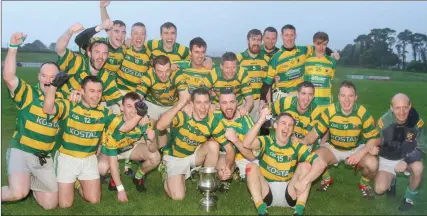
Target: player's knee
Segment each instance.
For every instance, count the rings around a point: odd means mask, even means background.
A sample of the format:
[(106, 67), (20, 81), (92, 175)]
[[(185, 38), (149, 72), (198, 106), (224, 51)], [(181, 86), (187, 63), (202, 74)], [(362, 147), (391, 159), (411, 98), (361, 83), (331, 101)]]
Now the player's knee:
[(388, 188), (387, 188), (386, 184), (382, 183), (384, 182), (377, 182), (379, 181), (375, 182), (375, 188), (374, 186), (375, 193), (380, 195), (384, 193)]
[(311, 164), (310, 164), (306, 162), (302, 162), (304, 163), (299, 163), (298, 166), (302, 172), (309, 172), (311, 168)]
[(376, 172), (378, 169), (379, 163), (377, 157), (376, 157), (368, 154), (364, 156), (364, 161), (363, 163), (366, 168), (370, 171), (372, 172)]
[(245, 171), (247, 176), (254, 175), (256, 174), (255, 170), (259, 168), (258, 167), (255, 163), (250, 163), (246, 165)]
[(96, 204), (100, 202), (100, 198), (102, 197), (95, 195), (91, 196), (85, 197), (86, 201), (90, 203), (91, 204)]
[(412, 174), (416, 176), (419, 176), (423, 174), (423, 163), (421, 161), (418, 161), (414, 162), (414, 163), (409, 166), (411, 166)]
[(12, 188), (12, 200), (15, 201), (23, 199), (28, 195), (29, 191), (30, 190), (25, 190), (21, 188)]
[(51, 210), (56, 208), (58, 204), (57, 200), (49, 200), (49, 201), (41, 203), (39, 203), (41, 207), (45, 210)]
[(109, 168), (110, 168), (108, 163), (101, 161), (98, 164), (98, 169), (99, 173), (101, 176), (105, 176), (108, 172)]
[(72, 207), (73, 203), (72, 199), (71, 201), (59, 201), (59, 207), (62, 208), (68, 208)]
[(215, 154), (219, 154), (219, 148), (220, 150), (219, 144), (215, 141), (208, 141), (207, 143), (208, 145), (209, 153)]
[(158, 165), (160, 164), (161, 158), (160, 154), (157, 150), (156, 152), (150, 154), (149, 159), (152, 164), (157, 166)]
[(176, 200), (183, 200), (185, 197), (185, 192), (178, 191), (175, 191), (171, 192), (171, 199)]

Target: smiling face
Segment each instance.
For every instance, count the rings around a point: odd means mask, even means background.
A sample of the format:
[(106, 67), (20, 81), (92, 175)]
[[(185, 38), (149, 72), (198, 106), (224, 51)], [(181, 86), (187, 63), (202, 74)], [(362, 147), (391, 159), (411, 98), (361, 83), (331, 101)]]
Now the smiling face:
[(409, 112), (411, 108), (411, 104), (408, 96), (405, 95), (400, 93), (400, 94), (395, 95), (393, 98), (391, 106), (391, 111), (393, 112), (395, 119), (398, 124), (403, 124), (408, 118)]
[(339, 91), (338, 99), (342, 110), (344, 113), (345, 114), (350, 114), (357, 99), (357, 95), (354, 89), (350, 87), (342, 86)]
[(227, 120), (232, 120), (235, 116), (237, 111), (237, 107), (238, 103), (235, 94), (221, 94), (219, 97), (219, 99), (220, 109), (223, 115)]
[(56, 75), (59, 71), (57, 66), (56, 65), (47, 63), (40, 68), (40, 71), (38, 75), (38, 79), (42, 92), (45, 92), (46, 88), (45, 89), (45, 85), (50, 85), (53, 80), (54, 80)]
[(193, 114), (195, 114), (197, 120), (200, 120), (205, 119), (209, 111), (210, 105), (211, 105), (209, 95), (201, 94), (195, 94), (194, 96), (194, 100), (192, 101), (193, 105)]
[(223, 64), (220, 65), (220, 68), (223, 70), (224, 76), (227, 79), (232, 79), (235, 75), (237, 72), (237, 67), (238, 65), (236, 60), (234, 61), (224, 61)]
[(143, 47), (146, 37), (146, 28), (142, 26), (133, 26), (131, 32), (131, 37), (132, 45), (138, 50), (139, 50)]
[(284, 29), (282, 33), (282, 38), (284, 47), (289, 49), (294, 47), (295, 46), (296, 34), (295, 30), (291, 29)]
[(248, 48), (250, 52), (250, 53), (254, 54), (258, 54), (259, 53), (261, 49), (262, 39), (262, 35), (252, 35), (248, 40)]
[(174, 27), (170, 27), (168, 28), (162, 28), (161, 35), (161, 36), (163, 43), (164, 49), (168, 50), (172, 50), (174, 45), (176, 41), (177, 33), (175, 28)]
[(307, 110), (311, 103), (314, 97), (314, 89), (310, 87), (302, 87), (300, 91), (297, 94), (298, 102), (298, 106), (300, 110)]
[(121, 47), (124, 42), (126, 37), (126, 27), (122, 25), (121, 27), (120, 24), (114, 24), (112, 28), (107, 31), (107, 34), (111, 45), (115, 48)]
[(84, 93), (82, 97), (82, 100), (92, 108), (96, 108), (99, 105), (102, 95), (103, 88), (101, 83), (99, 82), (92, 82), (88, 81), (83, 87), (83, 91)]
[(293, 132), (294, 125), (294, 121), (292, 117), (285, 115), (283, 116), (281, 116), (273, 125), (276, 131), (276, 140), (278, 140), (283, 143), (287, 143)]
[(205, 47), (201, 47), (194, 45), (193, 46), (191, 49), (191, 55), (192, 63), (199, 66), (203, 65), (203, 62), (205, 58), (206, 54), (206, 49)]
[(162, 82), (166, 82), (169, 78), (171, 74), (171, 64), (168, 63), (164, 65), (158, 64), (155, 65), (155, 71), (154, 71), (157, 76), (161, 81)]
[(90, 65), (96, 70), (100, 70), (105, 64), (108, 57), (108, 47), (106, 44), (102, 43), (95, 43), (92, 47), (88, 54), (90, 62)]
[(266, 49), (271, 50), (276, 46), (277, 38), (277, 34), (276, 32), (272, 32), (266, 31), (264, 34), (263, 39), (264, 45)]

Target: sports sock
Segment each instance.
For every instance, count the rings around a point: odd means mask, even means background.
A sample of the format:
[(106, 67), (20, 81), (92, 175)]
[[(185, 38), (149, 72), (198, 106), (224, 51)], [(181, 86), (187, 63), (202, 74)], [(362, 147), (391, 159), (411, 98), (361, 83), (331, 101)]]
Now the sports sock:
[(360, 185), (363, 185), (364, 186), (369, 184), (370, 180), (371, 179), (368, 179), (362, 176), (360, 180)]
[(391, 184), (391, 188), (392, 187), (396, 185), (396, 178), (395, 176), (392, 180)]
[(76, 180), (74, 185), (75, 189), (79, 189), (81, 186), (80, 181), (78, 180)]
[(136, 180), (137, 179), (141, 179), (145, 174), (141, 169), (142, 168), (139, 168), (135, 175)]
[(415, 200), (417, 193), (418, 195), (418, 190), (414, 191), (411, 190), (409, 186), (408, 186), (406, 190), (405, 195), (404, 197), (413, 201), (414, 201), (414, 198)]
[(265, 214), (267, 209), (267, 207), (266, 203), (262, 202), (259, 202), (255, 204), (258, 212), (258, 214)]
[(297, 213), (299, 215), (303, 215), (303, 214), (305, 207), (305, 202), (297, 201), (297, 203), (295, 209), (295, 213)]
[(125, 162), (125, 166), (124, 167), (126, 170), (132, 167), (132, 162), (130, 160), (126, 160)]
[(322, 178), (322, 179), (327, 181), (331, 179), (331, 178), (330, 174), (328, 170), (327, 170), (323, 173)]

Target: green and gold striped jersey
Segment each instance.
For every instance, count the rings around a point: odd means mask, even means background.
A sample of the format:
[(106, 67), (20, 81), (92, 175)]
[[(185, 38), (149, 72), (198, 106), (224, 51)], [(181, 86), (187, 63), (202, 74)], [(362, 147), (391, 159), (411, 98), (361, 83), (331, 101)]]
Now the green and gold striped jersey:
[(177, 78), (181, 72), (172, 72), (170, 78), (166, 82), (162, 82), (154, 72), (154, 68), (151, 68), (143, 75), (141, 84), (137, 86), (136, 92), (144, 96), (146, 100), (154, 104), (161, 106), (173, 106), (178, 99), (178, 92), (186, 89), (186, 85), (179, 83)]
[(245, 68), (248, 73), (250, 80), (254, 100), (256, 100), (260, 98), (261, 89), (263, 82), (263, 81), (267, 76), (268, 70), (268, 66), (270, 58), (262, 51), (255, 57), (254, 58), (249, 55), (248, 50), (245, 50), (245, 51), (237, 55), (237, 57), (240, 67), (241, 67)]
[[(28, 84), (22, 79), (18, 78), (18, 85), (15, 90), (11, 92), (11, 96), (14, 101), (18, 112), (16, 120), (16, 128), (14, 132), (12, 142), (10, 143), (10, 147), (20, 149), (26, 152), (34, 154), (35, 153), (48, 153), (53, 149), (55, 141), (55, 137), (58, 131), (59, 126), (57, 122), (48, 121), (48, 115), (43, 112), (43, 106), (44, 96), (39, 84), (32, 86)], [(61, 93), (57, 92), (56, 97), (64, 97)]]
[(334, 78), (335, 74), (336, 66), (336, 60), (329, 56), (324, 56), (320, 58), (316, 57), (315, 53), (313, 51), (313, 55), (307, 58), (305, 62), (305, 68), (304, 81), (308, 81), (312, 83), (315, 87), (315, 91), (314, 100), (319, 106), (326, 107), (333, 102), (331, 90), (332, 88), (332, 82)]
[(146, 41), (145, 45), (148, 49), (151, 56), (150, 57), (151, 60), (155, 58), (156, 56), (165, 55), (169, 58), (171, 62), (179, 61), (181, 60), (190, 59), (190, 49), (185, 46), (175, 42), (172, 52), (168, 52), (163, 49), (163, 40), (148, 40), (150, 41)]
[(314, 160), (318, 157), (318, 155), (309, 151), (308, 146), (300, 143), (293, 143), (290, 138), (288, 142), (285, 146), (279, 146), (276, 141), (274, 137), (270, 136), (259, 136), (258, 139), (260, 143), (260, 153), (258, 157), (259, 161), (259, 165), (261, 169), (261, 173), (268, 182), (286, 182), (290, 180), (293, 176), (296, 170), (298, 163), (304, 162), (308, 162), (312, 164)]
[(303, 82), (304, 68), (305, 61), (307, 57), (311, 55), (313, 51), (313, 46), (296, 46), (294, 50), (288, 51), (283, 47), (271, 58), (268, 71), (268, 74), (264, 82), (269, 85), (272, 85), (275, 79), (275, 75), (279, 77), (279, 83), (274, 87), (278, 87), (281, 91), (289, 93), (296, 93), (297, 85)]
[(144, 46), (140, 51), (136, 51), (133, 47), (127, 50), (126, 53), (117, 73), (117, 85), (120, 90), (127, 92), (132, 92), (136, 91), (136, 87), (142, 82), (142, 77), (144, 73), (146, 73), (150, 65), (150, 58), (146, 48)]
[[(64, 56), (59, 58), (57, 62), (61, 70), (67, 73), (70, 77), (69, 79), (59, 90), (69, 95), (72, 90), (81, 90), (81, 84), (84, 78), (91, 75), (89, 63), (90, 60), (86, 57), (82, 56), (81, 54), (75, 53), (68, 49), (67, 48)], [(119, 90), (114, 76), (103, 68), (95, 75), (101, 80), (103, 87), (103, 94), (102, 98), (107, 104), (109, 106), (114, 104), (121, 100), (122, 95)]]
[(323, 136), (329, 128), (329, 143), (336, 149), (342, 151), (348, 151), (354, 149), (359, 145), (361, 140), (366, 141), (370, 139), (379, 138), (379, 132), (375, 125), (374, 119), (364, 106), (358, 104), (354, 104), (352, 112), (348, 115), (342, 113), (339, 101), (329, 105), (316, 119), (316, 123), (314, 128), (319, 136)]
[(276, 48), (275, 46), (271, 52), (267, 52), (265, 49), (265, 47), (263, 43), (261, 46), (261, 51), (265, 52), (266, 55), (270, 58), (272, 58), (275, 53), (281, 49), (277, 47)]
[(101, 152), (109, 156), (116, 156), (123, 152), (132, 148), (134, 143), (138, 141), (143, 137), (147, 140), (148, 138), (146, 132), (148, 128), (152, 129), (151, 128), (150, 124), (145, 124), (147, 125), (142, 126), (138, 124), (134, 129), (129, 132), (125, 133), (120, 131), (121, 126), (125, 123), (122, 112), (121, 114), (117, 115), (107, 127), (104, 132), (102, 136), (102, 143)]
[[(109, 39), (108, 37), (94, 37), (90, 39), (90, 44), (94, 41), (102, 41), (106, 42), (109, 46), (108, 45), (109, 49), (108, 57), (104, 66), (104, 69), (111, 73), (114, 77), (116, 74), (124, 58), (127, 49), (125, 45), (123, 45), (115, 50), (110, 44)], [(85, 53), (87, 52), (82, 49), (79, 50), (84, 54), (87, 54)]]
[(322, 108), (318, 107), (316, 103), (312, 101), (307, 111), (303, 114), (299, 113), (298, 108), (298, 100), (297, 96), (288, 96), (275, 101), (271, 108), (272, 114), (273, 116), (277, 116), (281, 113), (287, 112), (294, 118), (295, 124), (293, 134), (298, 138), (303, 138), (311, 131), (317, 117), (323, 110)]
[(178, 61), (173, 64), (177, 64), (180, 68), (179, 70), (180, 72), (178, 77), (177, 75), (177, 82), (185, 85), (190, 93), (191, 94), (195, 89), (200, 88), (205, 88), (209, 89), (212, 87), (211, 70), (204, 68), (194, 68), (192, 65), (192, 61), (190, 60), (181, 60), (183, 61)]
[(214, 118), (213, 114), (209, 113), (207, 117), (200, 121), (195, 120), (193, 117), (189, 117), (185, 112), (179, 111), (172, 121), (170, 129), (171, 129), (171, 133), (165, 153), (171, 156), (182, 158), (189, 156), (195, 152), (196, 148), (200, 145), (204, 143), (211, 137), (212, 137), (223, 147), (229, 143), (225, 136), (225, 131), (223, 123)]
[[(233, 128), (241, 141), (243, 142), (244, 137), (248, 132), (254, 125), (254, 123), (252, 119), (249, 115), (240, 116), (240, 117), (232, 121), (229, 121), (225, 118), (220, 110), (218, 110), (214, 112), (214, 116), (217, 120), (222, 122), (226, 130), (228, 128)], [(244, 159), (243, 155), (241, 154), (237, 148), (233, 145), (236, 154), (235, 161), (239, 160)]]
[(55, 101), (56, 114), (52, 116), (52, 119), (59, 121), (59, 125), (60, 129), (57, 138), (55, 148), (59, 148), (60, 153), (79, 158), (84, 158), (95, 154), (97, 149), (97, 145), (101, 140), (104, 129), (111, 124), (115, 116), (113, 113), (106, 108), (100, 105), (95, 108), (88, 108), (81, 103), (83, 102), (73, 103), (67, 100), (59, 99)]
[(235, 94), (238, 101), (238, 105), (242, 105), (245, 97), (252, 95), (252, 90), (248, 73), (243, 67), (238, 66), (237, 71), (235, 75), (232, 79), (227, 80), (224, 76), (222, 69), (218, 66), (211, 71), (211, 81), (213, 89), (215, 93), (214, 103), (219, 103), (219, 97), (222, 91), (227, 88), (232, 88)]

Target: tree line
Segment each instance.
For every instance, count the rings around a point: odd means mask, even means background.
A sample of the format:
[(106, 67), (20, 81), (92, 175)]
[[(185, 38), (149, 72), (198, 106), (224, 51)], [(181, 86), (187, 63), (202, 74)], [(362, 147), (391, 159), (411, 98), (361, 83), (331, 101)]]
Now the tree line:
[[(341, 59), (339, 60), (339, 64), (349, 66), (373, 68), (392, 69), (414, 71), (423, 71), (427, 72), (427, 35), (419, 33), (414, 33), (407, 29), (397, 34), (395, 30), (388, 28), (375, 28), (370, 31), (370, 33), (357, 36), (354, 40), (354, 44), (348, 44), (340, 51)], [(409, 54), (412, 53), (412, 60), (408, 61)]]

